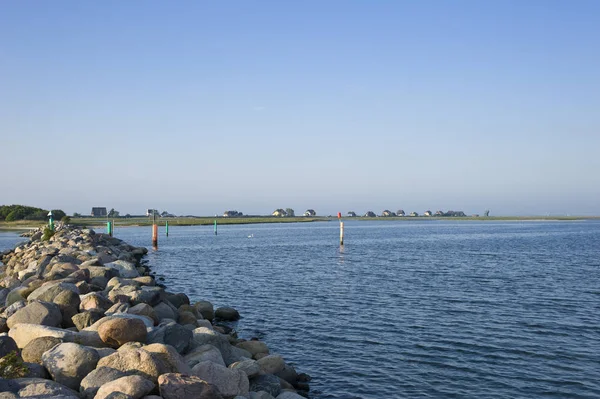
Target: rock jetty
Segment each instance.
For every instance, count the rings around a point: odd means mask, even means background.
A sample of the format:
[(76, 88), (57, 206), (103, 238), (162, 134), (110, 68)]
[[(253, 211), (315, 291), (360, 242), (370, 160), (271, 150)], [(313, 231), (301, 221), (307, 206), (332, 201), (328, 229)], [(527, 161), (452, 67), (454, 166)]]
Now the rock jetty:
[(147, 249), (134, 247), (118, 239), (91, 230), (59, 225), (53, 236), (43, 242), (41, 232), (32, 232), (30, 241), (0, 254), (0, 364), (0, 399), (18, 398), (145, 399), (205, 398), (218, 399), (299, 399), (308, 396), (308, 375), (299, 373), (278, 354), (272, 353), (264, 342), (254, 339), (246, 341), (238, 339), (234, 331), (216, 322), (237, 320), (241, 315), (233, 308), (216, 308), (208, 301), (191, 303), (186, 294), (170, 292), (155, 281), (148, 267), (140, 263)]

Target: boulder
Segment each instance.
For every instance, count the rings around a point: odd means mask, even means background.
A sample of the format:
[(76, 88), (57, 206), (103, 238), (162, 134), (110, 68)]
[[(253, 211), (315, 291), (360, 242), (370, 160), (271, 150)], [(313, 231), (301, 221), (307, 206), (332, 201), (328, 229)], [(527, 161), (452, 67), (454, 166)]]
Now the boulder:
[(199, 301), (194, 304), (194, 305), (203, 318), (207, 320), (213, 320), (214, 318), (214, 309), (213, 304), (207, 301)]
[(143, 303), (151, 305), (149, 306), (154, 306), (160, 303), (164, 298), (164, 289), (160, 287), (154, 286), (144, 286), (131, 293), (130, 299), (133, 304), (138, 304)]
[(118, 302), (112, 306), (108, 309), (106, 310), (105, 315), (109, 316), (115, 314), (122, 313), (126, 313), (130, 307), (128, 303)]
[(271, 394), (265, 391), (260, 391), (258, 392), (250, 392), (249, 395), (249, 399), (275, 399)]
[(191, 374), (191, 367), (188, 366), (181, 355), (177, 352), (175, 348), (169, 345), (157, 343), (143, 346), (143, 349), (151, 353), (155, 359), (161, 360), (164, 366), (165, 372), (187, 374)]
[(40, 325), (21, 323), (22, 324), (17, 324), (12, 327), (9, 332), (9, 336), (13, 338), (19, 348), (23, 348), (33, 339), (41, 337), (54, 337), (59, 338), (65, 341), (71, 341), (74, 339), (75, 333), (71, 331), (57, 328)]
[(119, 351), (99, 360), (98, 367), (108, 367), (122, 371), (128, 374), (136, 374), (155, 382), (159, 375), (163, 374), (164, 370), (164, 366), (149, 352), (142, 349), (131, 349)]
[(147, 334), (146, 325), (141, 320), (132, 318), (115, 318), (104, 323), (99, 327), (98, 332), (102, 341), (114, 348), (117, 348), (126, 343), (134, 341), (145, 343)]
[(25, 365), (27, 369), (27, 374), (23, 377), (28, 378), (35, 378), (50, 379), (50, 376), (45, 368), (41, 365), (36, 363), (24, 362), (23, 364)]
[(92, 325), (96, 322), (104, 317), (100, 310), (90, 310), (74, 315), (71, 319), (78, 331), (80, 331)]
[(239, 313), (236, 309), (229, 307), (222, 307), (217, 309), (215, 313), (215, 318), (220, 320), (229, 321), (236, 321), (240, 319), (240, 317)]
[(191, 345), (193, 338), (193, 332), (176, 323), (172, 322), (165, 325), (161, 325), (150, 333), (149, 333), (147, 341), (149, 343), (161, 343), (173, 346), (179, 353), (185, 353)]
[(185, 304), (189, 306), (190, 302), (189, 298), (186, 294), (182, 293), (179, 293), (175, 294), (168, 294), (166, 297), (167, 300), (177, 308)]
[(7, 307), (17, 302), (24, 301), (25, 301), (28, 295), (26, 295), (30, 292), (27, 287), (23, 287), (19, 286), (17, 287), (12, 289), (7, 295), (4, 303)]
[(80, 311), (95, 309), (101, 309), (104, 311), (108, 310), (113, 304), (112, 302), (103, 296), (95, 292), (93, 292), (88, 294), (80, 296)]
[(12, 352), (17, 352), (18, 348), (16, 343), (11, 337), (7, 336), (0, 336), (0, 358), (1, 358), (7, 355)]
[(244, 341), (237, 344), (236, 347), (243, 349), (251, 353), (252, 357), (259, 353), (269, 353), (269, 349), (265, 343), (261, 341), (252, 340), (250, 341)]
[(229, 368), (243, 370), (249, 378), (259, 375), (261, 371), (260, 367), (255, 360), (249, 359), (236, 362), (230, 365)]
[(140, 275), (136, 268), (135, 264), (127, 261), (121, 260), (116, 260), (109, 263), (104, 263), (104, 266), (110, 268), (117, 270), (120, 276), (124, 278), (132, 278), (139, 277)]
[(284, 369), (275, 373), (273, 373), (290, 384), (294, 385), (296, 384), (298, 379), (298, 375), (294, 367), (290, 365), (286, 364), (285, 363)]
[(277, 355), (270, 355), (263, 357), (256, 362), (261, 369), (262, 374), (275, 374), (284, 370), (285, 366), (285, 362), (281, 356)]
[(65, 290), (60, 293), (53, 299), (53, 303), (57, 304), (60, 310), (62, 317), (62, 326), (67, 328), (75, 326), (72, 320), (72, 317), (78, 314), (80, 304), (80, 300), (79, 295), (69, 290)]
[(193, 331), (193, 346), (198, 347), (206, 344), (210, 344), (216, 347), (221, 353), (226, 365), (230, 365), (232, 363), (252, 357), (250, 353), (240, 348), (235, 347), (231, 345), (225, 336), (211, 329), (204, 327), (199, 327)]
[[(57, 382), (50, 380), (35, 378), (18, 378), (20, 379), (9, 380), (16, 389), (17, 389), (15, 393), (21, 398), (52, 399), (50, 398), (71, 399), (79, 399), (77, 392)], [(0, 391), (4, 390), (0, 384)]]
[(60, 326), (62, 320), (62, 316), (58, 305), (47, 302), (37, 302), (37, 301), (29, 304), (23, 308), (18, 310), (18, 311), (7, 319), (7, 324), (9, 329), (19, 323), (25, 323), (42, 325), (54, 327)]
[(163, 320), (164, 319), (169, 319), (176, 320), (177, 316), (177, 313), (169, 306), (166, 303), (162, 302), (154, 306), (154, 310), (155, 314), (159, 321), (159, 322)]
[(53, 281), (45, 284), (35, 290), (28, 296), (28, 300), (37, 300), (49, 302), (52, 302), (57, 295), (66, 290), (71, 291), (79, 295), (79, 291), (75, 284), (63, 282), (57, 282)]
[(224, 397), (233, 397), (237, 395), (248, 396), (249, 388), (249, 381), (247, 376), (243, 371), (235, 369), (230, 369), (215, 363), (207, 361), (196, 364), (192, 369), (193, 374), (207, 382), (214, 385)]
[(159, 321), (156, 315), (153, 307), (145, 303), (141, 303), (131, 307), (127, 310), (127, 313), (144, 316), (151, 318), (154, 322), (154, 324), (158, 324)]
[(209, 344), (205, 344), (194, 349), (183, 357), (188, 366), (192, 368), (197, 364), (204, 361), (210, 361), (216, 363), (225, 367), (225, 363), (222, 356), (220, 351), (214, 346)]
[(155, 384), (147, 379), (137, 375), (130, 376), (125, 376), (107, 383), (100, 387), (94, 399), (107, 399), (112, 392), (119, 392), (129, 395), (135, 399), (139, 399), (151, 392), (154, 388)]
[(0, 317), (0, 333), (4, 333), (8, 332), (9, 328), (8, 329), (6, 318)]
[(43, 353), (42, 358), (42, 363), (49, 372), (54, 381), (58, 382), (72, 389), (78, 389), (81, 381), (86, 375), (96, 368), (99, 359), (99, 355), (95, 350), (73, 343), (62, 343)]
[(272, 396), (277, 397), (281, 392), (281, 386), (280, 382), (279, 377), (271, 374), (265, 374), (250, 378), (250, 385), (249, 389), (254, 392), (265, 391), (272, 395)]
[(168, 373), (160, 376), (158, 380), (160, 395), (163, 399), (179, 399), (183, 398), (206, 399), (223, 399), (223, 397), (216, 388), (200, 378), (199, 377), (173, 373)]
[(110, 382), (125, 376), (127, 375), (122, 371), (107, 367), (99, 367), (92, 371), (81, 381), (79, 390), (85, 399), (93, 399), (100, 387)]
[(61, 339), (48, 336), (44, 336), (46, 337), (41, 337), (31, 340), (23, 349), (21, 353), (23, 360), (31, 363), (42, 364), (42, 357), (43, 353), (50, 350), (63, 342)]

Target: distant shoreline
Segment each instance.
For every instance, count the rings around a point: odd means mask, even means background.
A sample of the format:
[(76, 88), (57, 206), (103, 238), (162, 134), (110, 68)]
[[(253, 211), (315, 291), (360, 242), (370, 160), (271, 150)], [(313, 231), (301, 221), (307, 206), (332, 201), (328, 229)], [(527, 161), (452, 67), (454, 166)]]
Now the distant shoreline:
[[(171, 227), (180, 226), (213, 225), (216, 219), (218, 225), (233, 225), (267, 223), (298, 223), (338, 221), (337, 217), (273, 217), (267, 216), (265, 217), (189, 217), (157, 218), (156, 223), (163, 226), (167, 221)], [(443, 221), (493, 221), (569, 221), (600, 220), (600, 216), (498, 216), (478, 217), (472, 216), (462, 217), (408, 216), (400, 217), (396, 216), (390, 217), (358, 217), (342, 217), (344, 221), (354, 220), (359, 221)], [(45, 222), (39, 221), (24, 221), (0, 222), (0, 231), (25, 231), (39, 227)], [(125, 227), (146, 226), (152, 226), (152, 218), (120, 218), (109, 219), (117, 226)], [(106, 225), (107, 219), (87, 217), (89, 218), (71, 218), (70, 225), (98, 227)]]

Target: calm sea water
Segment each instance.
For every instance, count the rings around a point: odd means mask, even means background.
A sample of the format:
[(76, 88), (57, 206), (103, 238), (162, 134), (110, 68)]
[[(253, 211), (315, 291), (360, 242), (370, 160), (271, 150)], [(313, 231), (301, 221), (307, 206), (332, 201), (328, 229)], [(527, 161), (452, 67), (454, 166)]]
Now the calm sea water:
[[(599, 398), (600, 390), (600, 221), (562, 222), (371, 222), (347, 221), (345, 248), (338, 247), (338, 222), (274, 225), (220, 226), (218, 237), (213, 234), (212, 227), (171, 227), (168, 239), (161, 230), (158, 251), (150, 251), (147, 262), (171, 290), (185, 292), (194, 300), (206, 299), (218, 306), (234, 306), (244, 317), (235, 325), (241, 337), (260, 337), (301, 371), (312, 375), (312, 398)], [(137, 246), (150, 244), (151, 228), (116, 228), (115, 235)], [(0, 233), (0, 249), (22, 239)]]

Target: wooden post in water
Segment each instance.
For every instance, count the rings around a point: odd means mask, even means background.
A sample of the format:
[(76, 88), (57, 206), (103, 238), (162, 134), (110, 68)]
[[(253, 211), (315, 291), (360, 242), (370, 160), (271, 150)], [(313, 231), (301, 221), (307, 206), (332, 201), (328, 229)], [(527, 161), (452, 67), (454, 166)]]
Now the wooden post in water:
[(343, 246), (344, 244), (344, 224), (341, 220), (341, 212), (338, 212), (338, 219), (340, 222), (340, 245)]
[(167, 220), (165, 226), (166, 235), (168, 238), (169, 232), (169, 225)]
[(217, 235), (217, 221), (215, 218), (214, 223), (214, 235)]
[(155, 213), (153, 210), (153, 216), (152, 235), (152, 244), (155, 249), (157, 249), (158, 245), (158, 227), (156, 223), (155, 217)]

